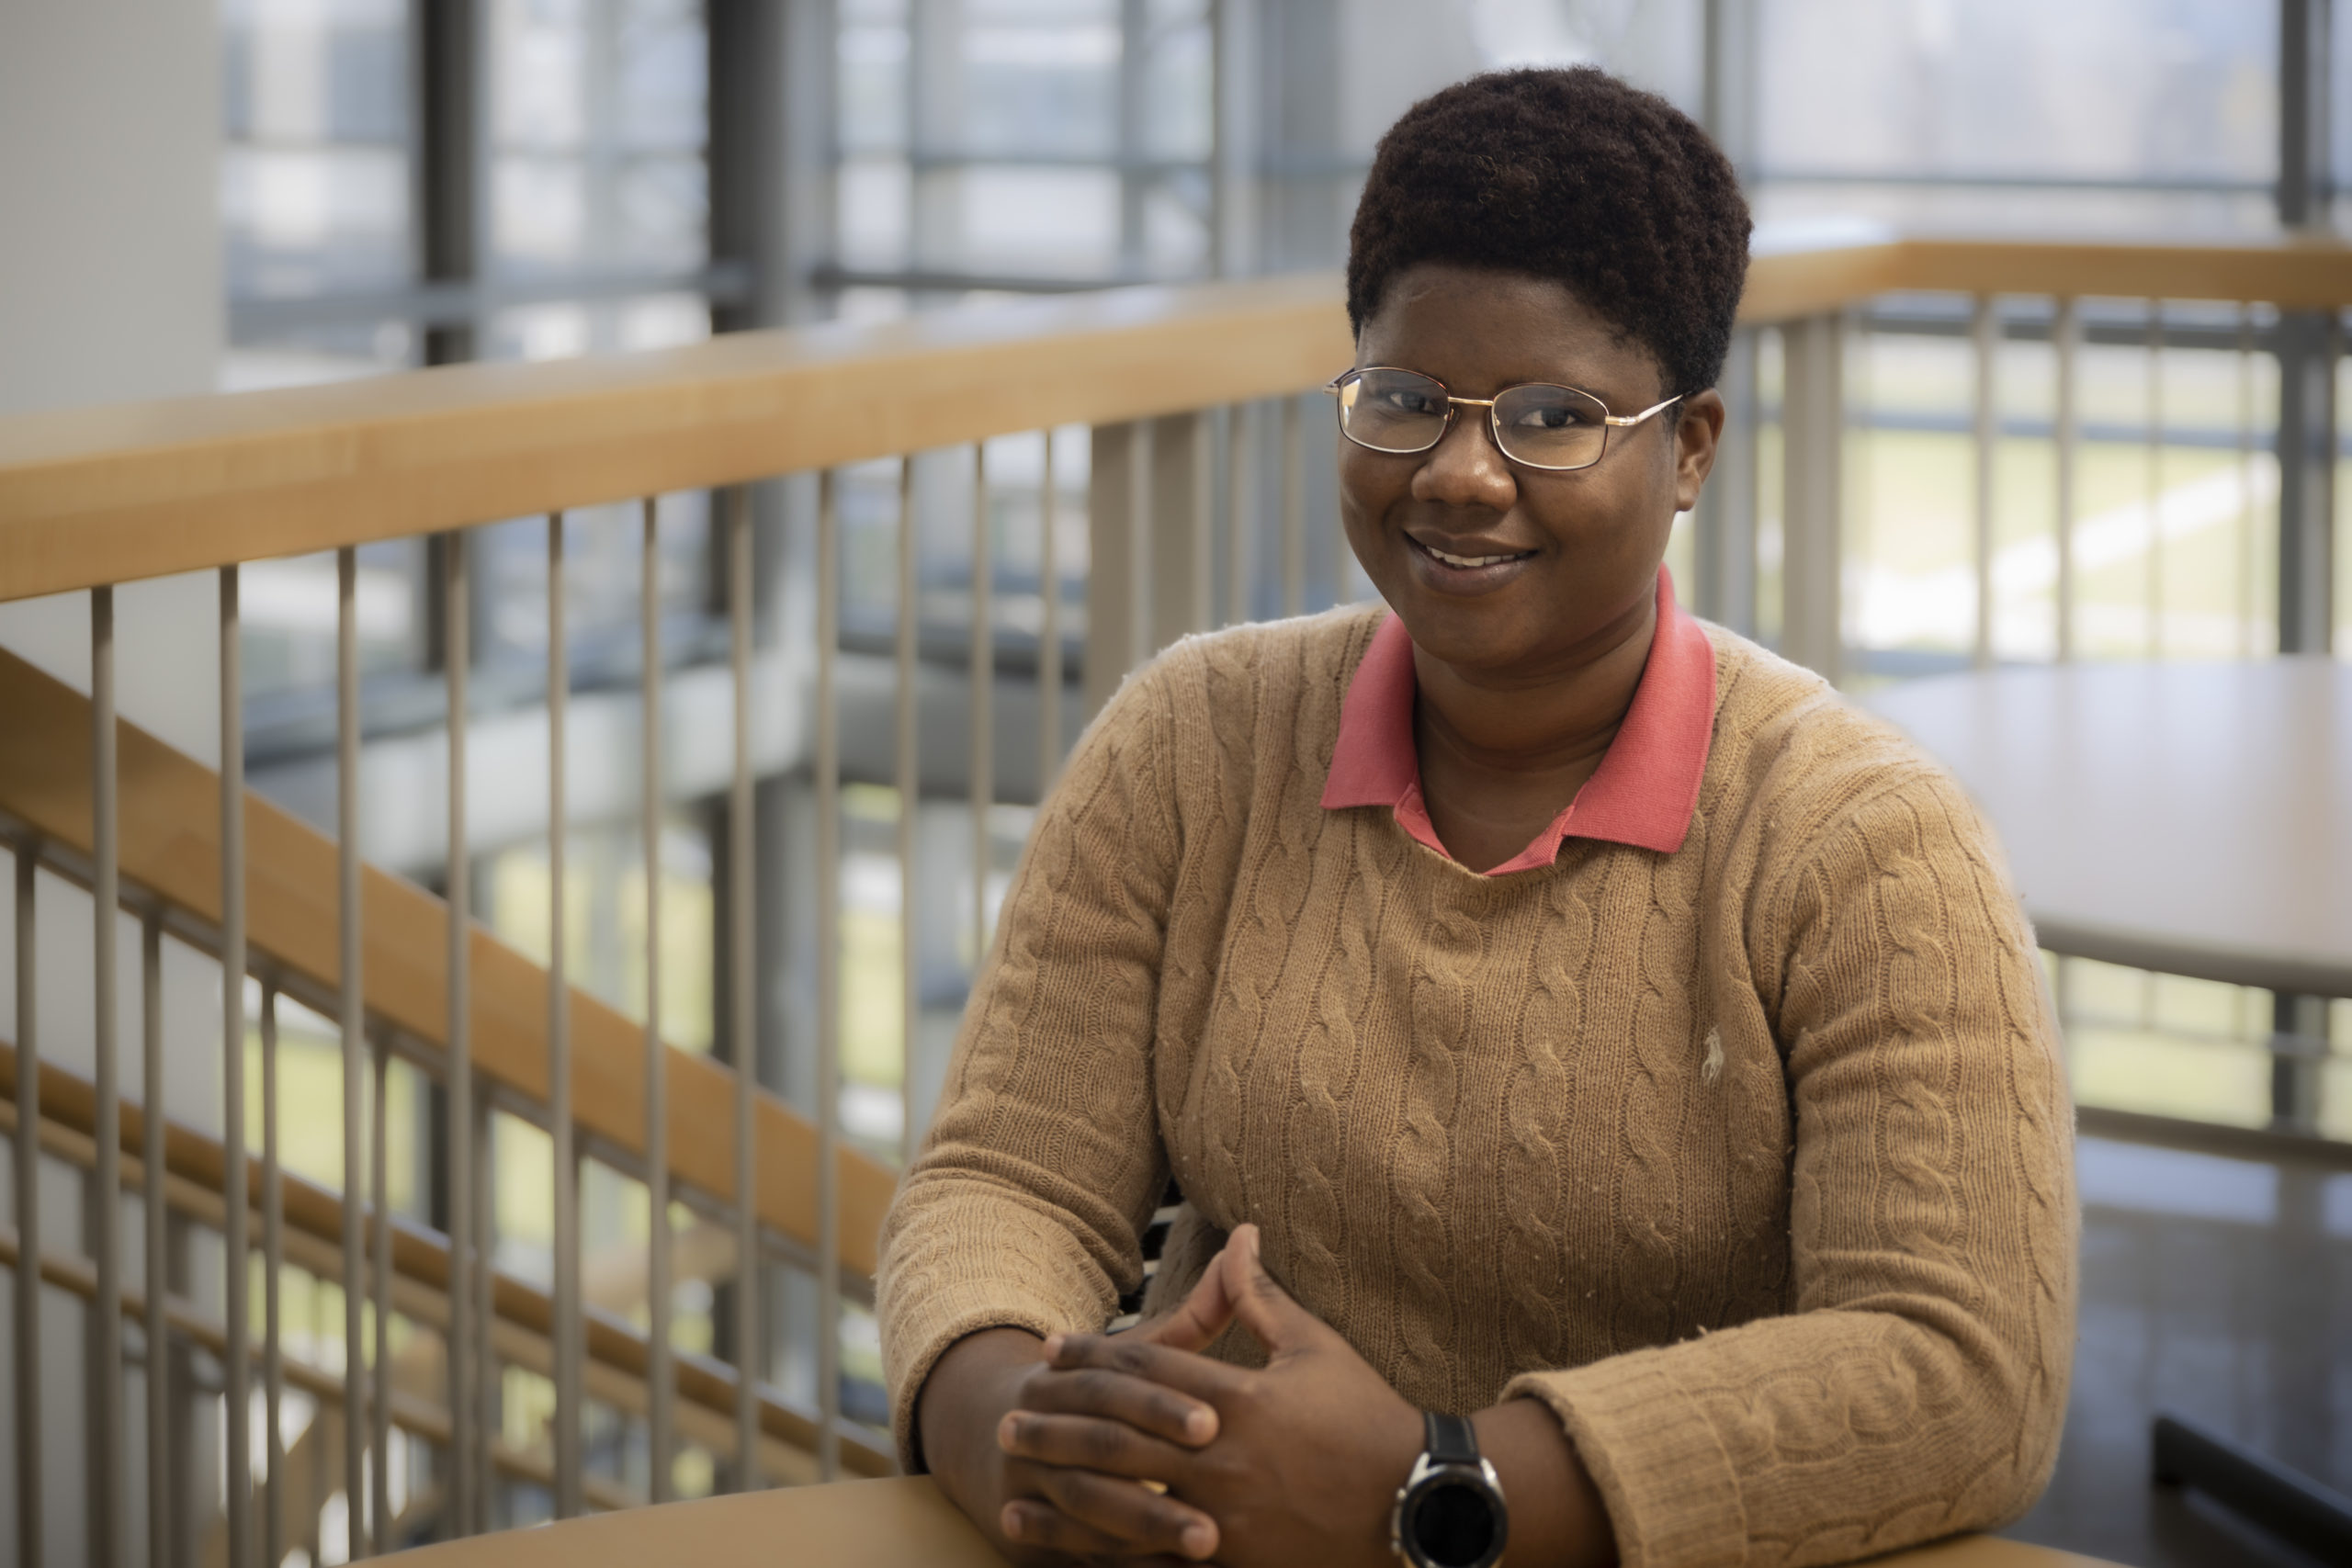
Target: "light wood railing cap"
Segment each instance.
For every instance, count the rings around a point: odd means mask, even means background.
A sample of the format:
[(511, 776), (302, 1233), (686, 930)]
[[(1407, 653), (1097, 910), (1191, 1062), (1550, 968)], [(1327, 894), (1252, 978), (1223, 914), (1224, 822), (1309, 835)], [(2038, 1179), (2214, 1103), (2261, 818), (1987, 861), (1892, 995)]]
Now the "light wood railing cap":
[(1193, 288), (1154, 287), (956, 309), (895, 321), (727, 334), (678, 349), (527, 364), (471, 364), (300, 389), (206, 397), (0, 419), (0, 601), (352, 545), (579, 506), (734, 483), (1073, 423), (1114, 423), (1303, 389), (1346, 367), (1351, 347), (1336, 277), (1317, 274)]
[[(404, 536), (568, 508), (734, 483), (1069, 423), (1105, 424), (1305, 391), (1351, 363), (1352, 345), (1337, 275), (1322, 273), (968, 306), (898, 321), (730, 334), (673, 350), (532, 364), (474, 364), (322, 386), (0, 419), (0, 601)], [(1751, 325), (1823, 313), (1893, 290), (2244, 301), (2305, 310), (2352, 305), (2352, 246), (2298, 237), (2207, 244), (1914, 237), (1866, 232), (1814, 243), (1764, 236), (1750, 270), (1741, 318)]]

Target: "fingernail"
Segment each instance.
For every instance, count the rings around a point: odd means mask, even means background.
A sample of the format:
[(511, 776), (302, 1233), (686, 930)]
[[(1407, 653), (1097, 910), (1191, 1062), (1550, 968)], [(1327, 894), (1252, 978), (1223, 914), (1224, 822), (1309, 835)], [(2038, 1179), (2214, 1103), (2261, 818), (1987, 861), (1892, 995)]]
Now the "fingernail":
[(1205, 1442), (1216, 1435), (1216, 1419), (1213, 1412), (1205, 1409), (1195, 1408), (1187, 1415), (1183, 1423), (1183, 1429), (1187, 1438), (1199, 1442)]
[(1214, 1529), (1206, 1521), (1195, 1521), (1183, 1529), (1180, 1539), (1182, 1550), (1187, 1556), (1196, 1559), (1204, 1559), (1214, 1550), (1216, 1540)]
[(1045, 1342), (1044, 1349), (1046, 1358), (1049, 1361), (1058, 1359), (1067, 1343), (1067, 1337), (1059, 1332), (1048, 1337)]
[(1001, 1524), (1004, 1533), (1010, 1539), (1018, 1540), (1022, 1533), (1022, 1516), (1016, 1506), (1007, 1505), (1001, 1517)]
[(1018, 1419), (1015, 1416), (1009, 1414), (1001, 1420), (998, 1436), (1000, 1448), (1010, 1453), (1017, 1441), (1019, 1429)]

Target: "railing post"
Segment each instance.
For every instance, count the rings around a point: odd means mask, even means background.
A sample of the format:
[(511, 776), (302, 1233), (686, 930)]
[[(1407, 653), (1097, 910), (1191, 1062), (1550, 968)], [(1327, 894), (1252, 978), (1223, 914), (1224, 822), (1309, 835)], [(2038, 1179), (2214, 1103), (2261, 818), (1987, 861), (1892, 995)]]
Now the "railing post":
[(902, 1023), (900, 1105), (902, 1166), (911, 1163), (918, 1137), (916, 1059), (922, 1012), (920, 889), (918, 846), (921, 797), (920, 754), (920, 630), (922, 618), (919, 524), (914, 457), (906, 456), (899, 463), (896, 569), (897, 580), (893, 694), (894, 740), (892, 754), (898, 809), (895, 834), (899, 873), (900, 997)]
[(582, 1310), (580, 1168), (575, 1139), (566, 922), (568, 711), (570, 690), (564, 513), (550, 512), (547, 526), (547, 707), (548, 726), (548, 1055), (553, 1169), (554, 1296), (551, 1346), (555, 1405), (553, 1506), (557, 1518), (576, 1517), (583, 1509), (583, 1317)]
[[(475, 1179), (469, 989), (470, 867), (467, 840), (466, 748), (470, 609), (464, 535), (453, 531), (441, 552), (447, 750), (447, 946), (445, 960), (447, 1045), (446, 1096), (449, 1320), (445, 1339), (452, 1425), (445, 1533), (453, 1538), (475, 1532), (489, 1512), (476, 1486), (485, 1471), (476, 1451), (488, 1438), (468, 1417), (477, 1408), (475, 1335), (488, 1330), (474, 1315)], [(342, 1021), (346, 1079), (345, 1249), (356, 1252), (358, 1243), (358, 1127), (356, 1096), (348, 1087), (356, 1077), (364, 1023), (360, 960), (356, 801), (357, 748), (356, 620), (352, 606), (351, 552), (343, 554), (342, 676), (340, 752), (343, 966)], [(345, 1415), (354, 1555), (359, 1537), (358, 1423), (363, 1403), (358, 1371), (358, 1321), (356, 1304), (349, 1314), (350, 1360)], [(347, 1260), (345, 1290), (356, 1290), (356, 1269)]]
[(1747, 328), (1735, 333), (1717, 387), (1727, 412), (1713, 468), (1693, 515), (1694, 580), (1689, 591), (1697, 614), (1744, 635), (1753, 636), (1756, 628), (1756, 539), (1758, 507), (1757, 424), (1758, 412), (1756, 331)]
[[(220, 719), (220, 807), (222, 1065), (223, 1143), (230, 1155), (224, 1173), (224, 1293), (226, 1348), (222, 1367), (229, 1568), (249, 1568), (253, 1559), (248, 1271), (250, 1265), (246, 1149), (244, 980), (247, 947), (245, 897), (241, 569), (228, 565), (219, 570), (219, 676)], [(275, 1117), (274, 1102), (265, 1099), (264, 1115)]]
[(1150, 552), (1151, 650), (1155, 653), (1181, 637), (1213, 626), (1213, 537), (1210, 425), (1205, 414), (1196, 412), (1159, 418), (1151, 423), (1153, 461)]
[(2003, 330), (1995, 297), (1982, 294), (1974, 300), (1972, 322), (1973, 373), (1973, 437), (1974, 475), (1973, 564), (1975, 600), (1972, 663), (1978, 669), (1990, 669), (1995, 661), (1996, 610), (1994, 574), (1996, 546), (1996, 492), (1997, 442), (1997, 366)]
[[(162, 929), (161, 911), (151, 906), (141, 918), (141, 1032), (142, 1325), (147, 1463), (146, 1486), (149, 1561), (159, 1567), (171, 1562), (173, 1544), (169, 1506), (174, 1447), (166, 1313), (169, 1222), (164, 1191), (164, 1079)], [(224, 1166), (230, 1173), (231, 1205), (242, 1210), (246, 1198), (242, 1145), (224, 1143)], [(247, 1259), (224, 1248), (228, 1269), (240, 1272)], [(232, 1509), (243, 1510), (248, 1497), (237, 1494), (229, 1500)]]
[(1094, 429), (1091, 485), (1085, 690), (1088, 716), (1100, 710), (1126, 673), (1178, 637), (1212, 625), (1214, 587), (1211, 453), (1207, 420), (1194, 412)]
[(668, 1073), (661, 1010), (663, 747), (659, 523), (657, 499), (649, 495), (641, 502), (640, 599), (641, 665), (640, 807), (645, 897), (644, 919), (645, 1003), (643, 1092), (649, 1228), (648, 1284), (648, 1428), (650, 1498), (655, 1505), (672, 1500), (673, 1494), (675, 1382), (672, 1348), (673, 1258), (670, 1223)]
[(840, 1468), (840, 1367), (841, 1306), (839, 1143), (840, 1066), (840, 813), (841, 754), (837, 678), (840, 630), (841, 579), (836, 478), (830, 469), (820, 474), (817, 527), (818, 658), (815, 698), (817, 976), (816, 1089), (818, 1249), (818, 1320), (816, 1324), (820, 1478), (833, 1481)]
[(276, 987), (266, 980), (261, 992), (259, 1019), (263, 1149), (263, 1363), (265, 1449), (266, 1462), (262, 1535), (265, 1562), (282, 1565), (286, 1557), (287, 1477), (281, 1416), (284, 1390), (284, 1371), (281, 1292), (284, 1264), (284, 1216), (282, 1172), (279, 1160), (279, 1112)]
[(1836, 682), (1842, 660), (1841, 548), (1844, 321), (1838, 313), (1825, 313), (1790, 323), (1783, 329), (1785, 374), (1783, 403), (1784, 473), (1781, 653)]
[(93, 846), (95, 1159), (85, 1221), (96, 1281), (88, 1346), (92, 1408), (88, 1419), (91, 1461), (89, 1553), (91, 1561), (111, 1565), (119, 1560), (125, 1495), (122, 1451), (124, 1434), (120, 1258), (120, 1134), (117, 1052), (117, 927), (119, 881), (113, 589), (108, 586), (91, 590), (92, 842)]
[(2280, 485), (2278, 549), (2279, 652), (2325, 654), (2333, 643), (2333, 576), (2334, 476), (2336, 443), (2335, 382), (2339, 333), (2334, 314), (2326, 311), (2283, 312), (2278, 325), (2280, 404), (2278, 446)]
[(38, 1138), (42, 1114), (37, 1019), (37, 848), (29, 837), (16, 845), (14, 888), (17, 1136), (12, 1141), (13, 1201), (19, 1261), (13, 1280), (17, 1551), (21, 1562), (29, 1564), (44, 1562), (41, 1359), (40, 1325), (41, 1237)]
[(2077, 299), (2068, 296), (2058, 300), (2052, 332), (2056, 360), (2055, 401), (2055, 580), (2054, 656), (2058, 663), (2072, 661), (2076, 639), (2075, 532), (2077, 500), (2076, 480), (2080, 434), (2078, 402), (2081, 321)]
[(1136, 595), (1132, 542), (1136, 532), (1134, 424), (1096, 426), (1092, 431), (1089, 503), (1089, 555), (1085, 595), (1084, 710), (1089, 719), (1105, 705), (1131, 666), (1135, 619), (1144, 611)]

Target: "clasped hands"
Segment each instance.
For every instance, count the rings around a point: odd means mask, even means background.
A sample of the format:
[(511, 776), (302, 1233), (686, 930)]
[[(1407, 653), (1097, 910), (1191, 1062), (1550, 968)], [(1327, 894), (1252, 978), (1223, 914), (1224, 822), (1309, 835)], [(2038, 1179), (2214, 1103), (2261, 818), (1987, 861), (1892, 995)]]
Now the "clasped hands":
[[(1259, 1563), (1388, 1563), (1388, 1506), (1422, 1445), (1420, 1416), (1337, 1332), (1297, 1303), (1263, 1269), (1256, 1226), (1241, 1225), (1176, 1312), (1119, 1336), (1057, 1335), (1043, 1343), (1018, 1330), (989, 1330), (957, 1343), (934, 1369), (918, 1410), (926, 1451), (940, 1483), (1001, 1548), (1022, 1562), (1102, 1560), (1166, 1564), (1212, 1560), (1238, 1568)], [(1198, 1353), (1235, 1322), (1266, 1348), (1264, 1369), (1238, 1368)], [(974, 1431), (994, 1410), (993, 1430)]]

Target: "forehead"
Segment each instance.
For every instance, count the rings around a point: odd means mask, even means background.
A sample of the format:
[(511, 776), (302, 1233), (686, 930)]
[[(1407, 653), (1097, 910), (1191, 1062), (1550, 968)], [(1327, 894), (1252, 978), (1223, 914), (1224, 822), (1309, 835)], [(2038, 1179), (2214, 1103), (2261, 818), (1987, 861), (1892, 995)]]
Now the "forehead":
[(1458, 395), (1477, 396), (1527, 381), (1552, 381), (1590, 389), (1610, 400), (1655, 400), (1661, 375), (1651, 353), (1589, 308), (1566, 284), (1528, 274), (1475, 269), (1453, 264), (1425, 263), (1397, 274), (1383, 293), (1379, 309), (1366, 319), (1359, 340), (1358, 365), (1393, 365), (1434, 376)]

